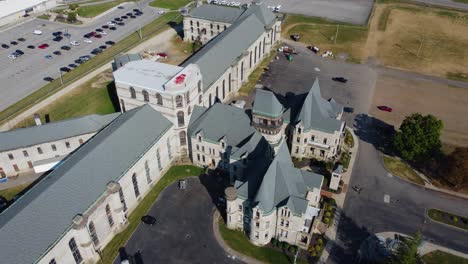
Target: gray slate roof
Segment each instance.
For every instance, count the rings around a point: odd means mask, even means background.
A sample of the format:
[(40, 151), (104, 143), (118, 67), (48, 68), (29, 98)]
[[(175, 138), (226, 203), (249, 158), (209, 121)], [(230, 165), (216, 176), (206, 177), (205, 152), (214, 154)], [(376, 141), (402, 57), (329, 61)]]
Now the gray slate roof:
[(1, 263), (33, 263), (71, 227), (73, 216), (83, 213), (106, 191), (107, 182), (116, 181), (172, 126), (171, 122), (149, 106), (145, 105), (131, 110), (122, 114), (72, 154), (53, 171), (43, 179), (0, 215), (0, 249)]
[(68, 120), (50, 123), (39, 126), (33, 126), (0, 133), (0, 151), (14, 150), (15, 149), (22, 148), (72, 137), (95, 132), (99, 130), (108, 124), (117, 117), (121, 113), (112, 113), (114, 114), (102, 115), (96, 115), (96, 114)]
[(133, 54), (128, 53), (118, 56), (117, 55), (114, 59), (114, 62), (112, 62), (112, 66), (113, 70), (114, 71), (123, 66), (127, 63), (133, 61), (142, 60), (142, 58), (139, 53)]
[(318, 78), (314, 82), (312, 87), (304, 101), (300, 112), (296, 119), (296, 122), (302, 122), (306, 131), (312, 129), (314, 129), (330, 133), (332, 133), (335, 131), (340, 131), (343, 122), (336, 119), (338, 115), (342, 112), (343, 107), (334, 101), (330, 102), (322, 98)]
[[(199, 66), (203, 79), (203, 89), (206, 90), (232, 65), (236, 62), (251, 45), (256, 40), (264, 33), (266, 24), (262, 21), (270, 21), (272, 15), (274, 20), (276, 18), (273, 13), (263, 6), (253, 5), (243, 13), (243, 14), (236, 22), (206, 44), (195, 54), (182, 64), (184, 67), (192, 63)], [(269, 11), (271, 16), (267, 16)]]
[(235, 22), (244, 11), (244, 9), (217, 5), (201, 5), (190, 12), (189, 16), (195, 18), (204, 19), (212, 21), (222, 22), (231, 24)]
[(275, 118), (279, 117), (283, 114), (284, 108), (282, 104), (278, 100), (273, 92), (261, 89), (257, 89), (255, 95), (253, 109), (253, 113), (256, 114), (264, 115)]
[(318, 174), (313, 173), (295, 168), (292, 162), (287, 145), (284, 141), (280, 147), (276, 156), (270, 164), (264, 175), (258, 190), (252, 200), (259, 205), (260, 209), (265, 213), (271, 212), (275, 208), (285, 205), (295, 213), (299, 215), (305, 212), (308, 202), (305, 198), (307, 191), (316, 188), (320, 188), (323, 180), (323, 176)]

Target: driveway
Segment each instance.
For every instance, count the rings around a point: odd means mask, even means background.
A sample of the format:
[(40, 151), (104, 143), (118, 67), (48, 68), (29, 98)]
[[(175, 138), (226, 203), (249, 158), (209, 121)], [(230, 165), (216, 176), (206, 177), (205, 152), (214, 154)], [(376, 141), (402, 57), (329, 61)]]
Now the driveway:
[[(37, 19), (18, 24), (0, 32), (0, 44), (6, 44), (11, 46), (7, 49), (0, 47), (0, 79), (2, 83), (0, 90), (0, 111), (20, 100), (48, 83), (44, 78), (49, 77), (56, 79), (60, 77), (59, 68), (72, 64), (79, 56), (90, 55), (91, 50), (98, 47), (108, 40), (117, 42), (134, 32), (140, 27), (152, 21), (158, 16), (157, 9), (148, 6), (148, 0), (138, 4), (133, 2), (122, 4), (125, 8), (121, 9), (115, 8), (105, 14), (99, 16), (84, 26), (79, 26)], [(104, 29), (108, 34), (99, 39), (93, 38), (91, 44), (83, 43), (83, 35), (100, 27), (115, 18), (130, 12), (135, 8), (142, 9), (144, 13), (134, 19), (130, 18), (124, 20), (125, 26), (117, 26), (115, 31)], [(58, 42), (53, 41), (52, 33), (56, 31), (67, 32), (71, 34), (71, 39), (65, 38)], [(9, 59), (8, 55), (17, 49), (21, 50), (26, 54), (14, 60)], [(50, 46), (44, 50), (36, 47), (46, 42)], [(71, 46), (72, 50), (67, 51), (59, 49), (63, 45)], [(73, 40), (81, 42), (81, 46), (73, 46), (69, 43)], [(41, 35), (34, 35), (32, 30), (39, 29), (44, 33)], [(61, 51), (62, 55), (53, 55), (53, 51)], [(45, 59), (44, 55), (52, 55), (53, 59)], [(11, 45), (10, 41), (17, 41), (19, 45)], [(36, 49), (28, 49), (27, 45), (34, 45)], [(16, 40), (21, 37), (25, 39), (24, 43)]]
[[(159, 263), (242, 263), (237, 260), (232, 260), (216, 241), (213, 231), (213, 215), (215, 208), (213, 202), (223, 190), (217, 185), (217, 181), (211, 176), (200, 176), (200, 178), (188, 178), (187, 189), (181, 191), (176, 183), (169, 186), (162, 193), (149, 211), (149, 215), (156, 217), (157, 222), (153, 227), (141, 223), (125, 246), (126, 253), (136, 259), (135, 263), (144, 263), (148, 264)], [(117, 258), (114, 264), (119, 264), (121, 259)]]

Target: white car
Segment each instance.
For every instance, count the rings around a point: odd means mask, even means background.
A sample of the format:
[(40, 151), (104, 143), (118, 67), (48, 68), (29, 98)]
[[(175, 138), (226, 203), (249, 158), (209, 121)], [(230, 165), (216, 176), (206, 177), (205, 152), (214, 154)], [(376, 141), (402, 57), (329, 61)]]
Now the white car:
[(157, 13), (160, 14), (164, 14), (166, 12), (163, 10), (161, 10)]
[(44, 33), (40, 30), (35, 30), (34, 29), (33, 34), (37, 35), (41, 35)]
[(85, 43), (89, 43), (87, 44), (92, 43), (92, 40), (88, 39), (84, 39), (83, 42)]
[(17, 56), (13, 54), (9, 54), (11, 55), (8, 55), (8, 58), (13, 60), (17, 58)]
[(103, 31), (98, 33), (102, 35), (107, 35), (107, 32)]
[(108, 22), (107, 25), (111, 26), (115, 26), (115, 23), (111, 22)]
[(80, 42), (76, 41), (71, 41), (70, 44), (74, 46), (79, 46), (80, 44)]

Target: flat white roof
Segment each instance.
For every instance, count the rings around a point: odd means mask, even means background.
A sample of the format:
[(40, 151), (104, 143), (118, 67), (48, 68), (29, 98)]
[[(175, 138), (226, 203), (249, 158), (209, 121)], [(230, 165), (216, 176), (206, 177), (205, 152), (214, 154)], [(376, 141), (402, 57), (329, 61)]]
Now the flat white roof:
[(35, 6), (39, 4), (51, 1), (56, 1), (54, 0), (1, 0), (0, 3), (0, 17), (4, 17)]
[(163, 85), (171, 79), (184, 68), (182, 67), (146, 60), (130, 61), (113, 73), (115, 82), (126, 84), (130, 86), (137, 87), (147, 90), (158, 91), (164, 91)]

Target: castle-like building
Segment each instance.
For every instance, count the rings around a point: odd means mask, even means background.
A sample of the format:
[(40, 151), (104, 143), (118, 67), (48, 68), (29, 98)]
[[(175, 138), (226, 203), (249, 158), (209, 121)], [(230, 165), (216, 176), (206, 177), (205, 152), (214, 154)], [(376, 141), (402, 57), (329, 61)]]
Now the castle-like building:
[(138, 56), (127, 56), (114, 62), (114, 79), (122, 112), (103, 116), (96, 115), (0, 133), (0, 174), (6, 176), (48, 164), (53, 169), (0, 215), (0, 254), (4, 263), (96, 263), (99, 259), (99, 253), (113, 237), (128, 225), (127, 217), (178, 157), (189, 157), (195, 165), (223, 171), (227, 174), (232, 186), (226, 189), (227, 227), (245, 231), (254, 245), (265, 245), (273, 238), (303, 247), (307, 247), (319, 213), (320, 193), (324, 176), (295, 168), (290, 157), (332, 159), (338, 155), (345, 124), (341, 121), (342, 107), (332, 100), (321, 98), (319, 82), (315, 81), (304, 100), (293, 107), (281, 103), (273, 92), (260, 89), (256, 91), (252, 111), (225, 104), (247, 80), (249, 75), (278, 42), (281, 30), (281, 20), (263, 5), (253, 5), (248, 8), (236, 8), (213, 6), (199, 6), (184, 17), (185, 41), (199, 40), (207, 44), (180, 66), (143, 60)]

